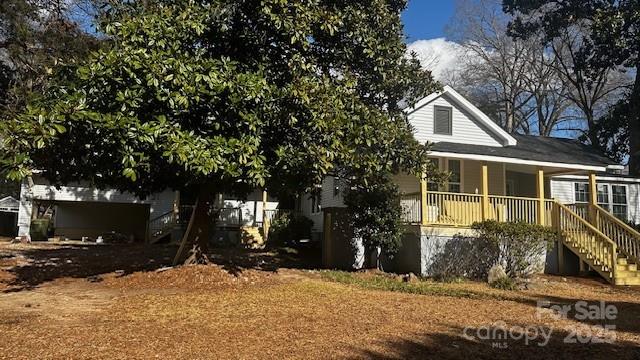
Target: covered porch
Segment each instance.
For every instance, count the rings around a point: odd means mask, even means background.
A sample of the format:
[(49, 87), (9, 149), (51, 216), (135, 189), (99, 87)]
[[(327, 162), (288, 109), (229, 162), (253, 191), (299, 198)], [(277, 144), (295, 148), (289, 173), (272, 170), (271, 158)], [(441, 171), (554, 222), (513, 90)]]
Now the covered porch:
[(449, 180), (442, 184), (430, 183), (427, 173), (420, 177), (403, 174), (397, 175), (395, 179), (402, 193), (403, 221), (409, 224), (427, 226), (458, 227), (470, 227), (473, 223), (488, 220), (504, 222), (523, 222), (551, 226), (554, 201), (550, 195), (550, 177), (561, 174), (574, 173), (594, 173), (587, 170), (560, 166), (553, 164), (542, 164), (532, 165), (517, 163), (484, 161), (458, 157), (441, 157), (432, 159), (442, 171), (450, 173)]

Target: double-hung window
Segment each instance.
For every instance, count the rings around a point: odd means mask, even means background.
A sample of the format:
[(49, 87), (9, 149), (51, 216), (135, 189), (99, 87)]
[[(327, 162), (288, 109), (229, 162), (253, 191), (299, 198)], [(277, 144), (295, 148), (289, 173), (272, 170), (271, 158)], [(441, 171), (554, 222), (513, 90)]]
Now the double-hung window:
[(608, 211), (610, 211), (609, 200), (609, 185), (607, 184), (597, 184), (597, 204), (601, 207)]
[[(623, 185), (607, 184), (597, 184), (597, 194), (596, 198), (598, 205), (607, 211), (611, 212), (615, 216), (625, 221), (628, 221), (628, 210), (627, 187)], [(588, 183), (575, 183), (574, 185), (575, 203), (589, 203), (589, 187)]]
[(321, 193), (316, 194), (318, 195), (312, 195), (311, 198), (311, 213), (313, 214), (320, 213), (321, 211)]
[(588, 203), (589, 201), (589, 187), (588, 183), (577, 183), (577, 181), (574, 185), (575, 201), (577, 203)]
[(448, 181), (448, 191), (454, 193), (461, 193), (461, 176), (462, 166), (460, 160), (452, 160), (451, 158), (448, 162), (448, 170), (450, 174)]
[(629, 221), (628, 213), (627, 192), (626, 186), (622, 185), (612, 185), (612, 214), (620, 219), (624, 221)]

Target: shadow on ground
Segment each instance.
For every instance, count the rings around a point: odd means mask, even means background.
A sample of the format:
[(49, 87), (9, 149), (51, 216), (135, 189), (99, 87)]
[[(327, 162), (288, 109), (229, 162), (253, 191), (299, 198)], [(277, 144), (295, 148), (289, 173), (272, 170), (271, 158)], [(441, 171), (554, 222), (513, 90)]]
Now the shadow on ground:
[[(473, 328), (451, 328), (449, 332), (419, 336), (386, 341), (379, 344), (384, 348), (384, 352), (378, 352), (367, 349), (356, 349), (362, 358), (381, 359), (561, 359), (565, 358), (576, 359), (640, 359), (640, 350), (635, 343), (626, 342), (607, 337), (607, 343), (590, 336), (598, 331), (581, 329), (553, 330), (548, 337), (548, 343), (542, 335), (535, 337), (534, 328), (530, 328), (529, 337), (526, 341), (522, 331), (515, 331), (511, 334), (509, 330), (513, 329), (518, 330), (518, 326), (498, 327), (489, 325), (485, 327)], [(548, 335), (549, 329), (543, 329)]]
[[(150, 271), (171, 265), (177, 250), (176, 245), (155, 245), (133, 244), (102, 245), (69, 243), (52, 244), (48, 243), (34, 243), (32, 245), (14, 249), (7, 247), (0, 248), (0, 259), (9, 259), (20, 257), (23, 261), (17, 266), (9, 267), (3, 271), (9, 276), (0, 277), (0, 285), (5, 285), (3, 292), (13, 292), (32, 289), (44, 283), (62, 278), (86, 278), (91, 281), (100, 281), (99, 275), (116, 272), (120, 276), (139, 271)], [(281, 267), (296, 268), (314, 268), (318, 266), (320, 255), (312, 248), (295, 249), (291, 248), (281, 248), (266, 250), (252, 250), (224, 248), (212, 248), (209, 255), (212, 263), (219, 265), (233, 275), (239, 275), (244, 269), (254, 269), (266, 271), (276, 271)]]

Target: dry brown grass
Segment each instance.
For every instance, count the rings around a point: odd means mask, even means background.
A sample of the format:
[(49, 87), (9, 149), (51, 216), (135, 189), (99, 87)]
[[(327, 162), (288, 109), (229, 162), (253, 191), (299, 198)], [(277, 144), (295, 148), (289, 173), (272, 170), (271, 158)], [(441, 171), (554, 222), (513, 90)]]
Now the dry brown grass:
[[(324, 279), (318, 272), (283, 269), (274, 272), (245, 269), (230, 274), (223, 266), (211, 265), (178, 268), (162, 272), (138, 271), (125, 275), (110, 273), (101, 275), (102, 282), (90, 282), (78, 277), (62, 277), (39, 284), (36, 288), (11, 288), (21, 290), (0, 294), (0, 358), (24, 359), (45, 358), (100, 358), (111, 359), (182, 358), (213, 359), (296, 358), (300, 359), (351, 358), (523, 358), (551, 359), (555, 358), (638, 359), (637, 347), (640, 343), (640, 292), (632, 289), (615, 289), (596, 281), (547, 277), (540, 279), (532, 290), (512, 292), (496, 290), (480, 283), (445, 284), (452, 294), (480, 294), (481, 298), (459, 296), (411, 294), (398, 291), (369, 290), (354, 284), (344, 284)], [(574, 320), (556, 320), (536, 317), (536, 300), (547, 299), (559, 303), (570, 303), (579, 299), (593, 301), (604, 300), (619, 307), (620, 315), (615, 323), (617, 340), (614, 344), (573, 345), (562, 343), (567, 331), (586, 325)], [(535, 325), (553, 329), (554, 337), (548, 346), (525, 345), (522, 341), (509, 342), (507, 349), (497, 349), (489, 342), (463, 336), (463, 329), (468, 326), (475, 329), (501, 321), (508, 325)], [(5, 276), (14, 276), (20, 272), (5, 271)], [(3, 262), (7, 271), (13, 265)]]

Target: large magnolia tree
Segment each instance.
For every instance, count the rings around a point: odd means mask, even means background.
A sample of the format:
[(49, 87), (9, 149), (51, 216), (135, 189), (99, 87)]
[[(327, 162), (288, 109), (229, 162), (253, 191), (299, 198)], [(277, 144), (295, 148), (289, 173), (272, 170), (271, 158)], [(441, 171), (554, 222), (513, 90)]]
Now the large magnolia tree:
[(2, 125), (4, 146), (2, 165), (10, 178), (21, 179), (37, 169), (54, 184), (63, 184), (84, 178), (99, 188), (112, 187), (144, 196), (161, 189), (195, 187), (199, 193), (191, 229), (185, 239), (193, 247), (188, 262), (201, 262), (210, 232), (214, 194), (222, 193), (246, 194), (253, 189), (266, 187), (275, 193), (302, 191), (318, 183), (328, 173), (337, 173), (360, 184), (385, 172), (418, 170), (425, 163), (427, 148), (415, 141), (400, 104), (409, 103), (437, 88), (429, 72), (422, 71), (416, 58), (406, 55), (400, 14), (407, 4), (404, 0), (356, 0), (347, 2), (331, 0), (150, 0), (110, 2), (100, 28), (109, 44), (79, 65), (58, 68), (45, 96), (31, 102), (27, 112)]

